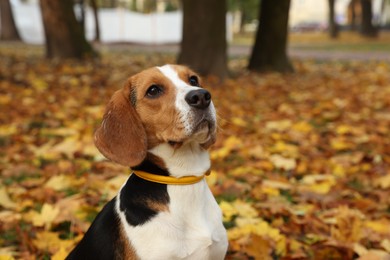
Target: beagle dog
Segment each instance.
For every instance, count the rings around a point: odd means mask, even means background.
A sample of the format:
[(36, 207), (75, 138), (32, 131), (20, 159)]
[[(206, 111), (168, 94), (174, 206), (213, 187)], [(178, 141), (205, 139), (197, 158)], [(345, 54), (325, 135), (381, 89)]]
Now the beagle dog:
[(95, 143), (100, 152), (109, 159), (120, 164), (131, 167), (132, 173), (117, 195), (100, 212), (83, 238), (66, 259), (139, 259), (156, 260), (179, 259), (213, 260), (224, 259), (228, 245), (226, 231), (222, 223), (221, 211), (204, 178), (210, 168), (210, 161), (207, 149), (215, 142), (216, 128), (216, 112), (209, 92), (201, 87), (201, 81), (198, 75), (185, 66), (175, 65), (167, 65), (160, 67), (154, 67), (143, 71), (129, 78), (123, 88), (114, 93), (106, 109), (102, 123), (95, 133)]

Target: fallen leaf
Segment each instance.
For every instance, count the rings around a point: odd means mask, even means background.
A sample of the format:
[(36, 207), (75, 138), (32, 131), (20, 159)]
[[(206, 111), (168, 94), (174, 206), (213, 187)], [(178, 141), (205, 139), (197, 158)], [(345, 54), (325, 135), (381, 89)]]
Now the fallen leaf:
[(34, 212), (36, 213), (32, 216), (32, 222), (34, 226), (39, 226), (37, 227), (45, 226), (45, 227), (47, 231), (50, 227), (52, 223), (56, 218), (60, 212), (57, 206), (55, 206), (45, 203), (42, 207), (41, 212), (39, 213)]
[(291, 158), (286, 158), (280, 155), (276, 154), (275, 154), (270, 157), (270, 160), (276, 168), (280, 168), (286, 170), (286, 171), (295, 169), (296, 167), (296, 160)]
[(242, 250), (255, 259), (270, 260), (274, 259), (271, 257), (272, 251), (269, 241), (257, 235), (251, 234), (248, 240), (248, 243), (245, 244)]
[(69, 176), (61, 175), (55, 175), (57, 176), (52, 176), (45, 184), (44, 186), (48, 188), (51, 188), (57, 191), (68, 189), (72, 185), (72, 181), (70, 177)]
[(5, 188), (6, 187), (0, 187), (0, 206), (4, 207), (5, 208), (12, 209), (16, 207), (16, 203), (11, 200)]

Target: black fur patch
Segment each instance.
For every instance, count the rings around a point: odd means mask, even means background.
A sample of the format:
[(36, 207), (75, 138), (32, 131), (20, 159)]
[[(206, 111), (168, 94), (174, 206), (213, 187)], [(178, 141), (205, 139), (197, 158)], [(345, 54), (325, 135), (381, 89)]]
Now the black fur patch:
[[(68, 256), (66, 259), (71, 260), (77, 259), (93, 260), (122, 259), (127, 246), (120, 239), (120, 219), (116, 211), (116, 197), (108, 203), (105, 206), (95, 219), (81, 241), (79, 243)], [(142, 225), (154, 217), (158, 212), (147, 207), (147, 201), (152, 201), (165, 204), (169, 204), (169, 197), (167, 191), (167, 185), (154, 183), (144, 180), (133, 174), (128, 180), (118, 196), (120, 196), (120, 210), (125, 214), (127, 222), (133, 226)], [(149, 162), (146, 161), (134, 169), (150, 172), (155, 174), (168, 175), (168, 172)]]
[(122, 259), (117, 257), (123, 255), (123, 249), (119, 244), (120, 243), (119, 238), (119, 217), (115, 210), (115, 203), (116, 197), (106, 204), (102, 211), (99, 213), (81, 241), (79, 243), (68, 256), (66, 260), (81, 259)]
[[(125, 215), (128, 223), (133, 226), (141, 225), (152, 219), (158, 212), (148, 207), (147, 201), (153, 201), (162, 204), (169, 204), (169, 197), (167, 191), (167, 185), (147, 181), (133, 174), (122, 189), (120, 193), (120, 209)], [(168, 172), (145, 160), (141, 165), (134, 167), (134, 170), (140, 170), (156, 174), (164, 175), (168, 176)]]

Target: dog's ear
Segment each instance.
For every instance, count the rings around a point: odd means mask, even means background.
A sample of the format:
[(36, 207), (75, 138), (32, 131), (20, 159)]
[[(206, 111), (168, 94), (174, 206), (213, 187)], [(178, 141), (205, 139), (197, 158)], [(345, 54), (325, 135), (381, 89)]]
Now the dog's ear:
[(124, 88), (115, 92), (106, 108), (102, 123), (95, 133), (95, 145), (104, 156), (113, 161), (125, 166), (135, 166), (141, 163), (146, 156), (147, 150), (147, 143), (145, 130), (137, 113), (133, 105), (131, 104), (129, 94), (129, 86), (125, 86)]

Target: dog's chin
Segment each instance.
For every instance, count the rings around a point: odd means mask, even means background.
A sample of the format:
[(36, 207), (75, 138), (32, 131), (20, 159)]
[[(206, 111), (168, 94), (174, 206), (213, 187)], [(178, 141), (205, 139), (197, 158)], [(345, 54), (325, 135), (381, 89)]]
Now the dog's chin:
[(175, 149), (179, 148), (185, 144), (192, 143), (196, 143), (200, 145), (207, 143), (213, 138), (215, 130), (214, 124), (211, 122), (207, 120), (203, 120), (196, 126), (191, 134), (178, 140), (178, 139), (174, 140), (174, 139), (168, 141), (168, 144)]

